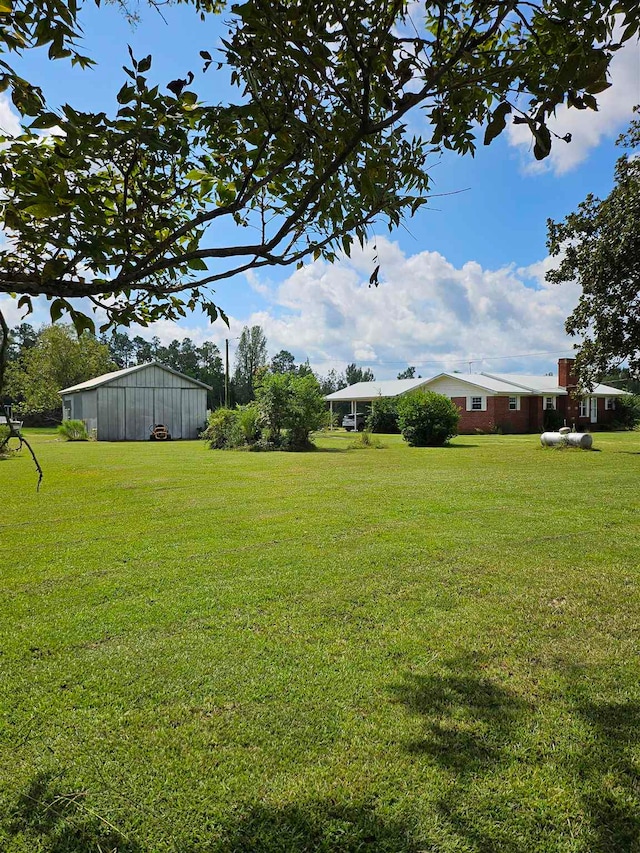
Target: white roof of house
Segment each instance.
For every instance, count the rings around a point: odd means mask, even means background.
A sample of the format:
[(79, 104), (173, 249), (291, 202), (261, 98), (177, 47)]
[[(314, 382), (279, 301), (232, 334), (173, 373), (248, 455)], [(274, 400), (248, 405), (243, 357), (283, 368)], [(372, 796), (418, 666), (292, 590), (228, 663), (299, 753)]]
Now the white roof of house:
[(516, 374), (494, 374), (484, 373), (481, 375), (491, 378), (513, 385), (535, 394), (560, 395), (566, 395), (566, 389), (558, 385), (557, 376)]
[(368, 401), (381, 397), (394, 397), (416, 389), (423, 385), (430, 380), (423, 378), (414, 379), (387, 380), (356, 383), (326, 396), (326, 401), (355, 401), (359, 400)]
[(64, 394), (93, 389), (108, 383), (116, 379), (152, 366), (158, 367), (164, 370), (187, 380), (207, 390), (211, 390), (210, 386), (171, 368), (157, 361), (153, 361), (110, 372), (59, 391), (60, 394)]
[[(566, 396), (568, 390), (558, 385), (556, 376), (538, 376), (522, 374), (454, 373), (443, 372), (429, 378), (373, 381), (356, 383), (326, 396), (327, 401), (341, 402), (358, 401), (370, 401), (380, 397), (395, 397), (423, 387), (427, 387), (436, 380), (444, 378), (457, 380), (464, 384), (495, 394), (508, 394), (512, 396), (533, 395)], [(589, 395), (622, 396), (629, 392), (600, 384), (595, 386)]]
[[(556, 376), (540, 376), (520, 374), (482, 374), (489, 376), (520, 386), (535, 394), (560, 395), (565, 395), (568, 391), (561, 386), (558, 386)], [(606, 396), (622, 396), (628, 394), (629, 392), (609, 386), (597, 383), (589, 393), (588, 391), (589, 396), (599, 395)]]

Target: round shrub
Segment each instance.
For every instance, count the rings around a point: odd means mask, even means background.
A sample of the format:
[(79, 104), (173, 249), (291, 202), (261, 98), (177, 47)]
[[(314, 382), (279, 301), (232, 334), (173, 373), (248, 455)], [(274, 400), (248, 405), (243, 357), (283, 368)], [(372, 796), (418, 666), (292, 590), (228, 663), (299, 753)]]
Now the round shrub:
[(399, 397), (397, 403), (399, 428), (404, 438), (410, 446), (422, 447), (427, 446), (442, 446), (451, 438), (456, 435), (460, 413), (458, 407), (446, 396), (427, 391), (416, 391), (409, 394)]

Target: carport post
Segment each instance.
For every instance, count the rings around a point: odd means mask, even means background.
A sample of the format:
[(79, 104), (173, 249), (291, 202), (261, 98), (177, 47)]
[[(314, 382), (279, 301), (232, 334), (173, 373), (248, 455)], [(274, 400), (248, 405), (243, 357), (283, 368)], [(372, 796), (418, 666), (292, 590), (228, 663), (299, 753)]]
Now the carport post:
[(333, 410), (333, 400), (331, 400), (330, 403), (330, 430), (333, 430), (334, 423)]
[(353, 418), (353, 428), (354, 432), (357, 432), (356, 413), (357, 407), (357, 403), (354, 399), (351, 402), (351, 407)]

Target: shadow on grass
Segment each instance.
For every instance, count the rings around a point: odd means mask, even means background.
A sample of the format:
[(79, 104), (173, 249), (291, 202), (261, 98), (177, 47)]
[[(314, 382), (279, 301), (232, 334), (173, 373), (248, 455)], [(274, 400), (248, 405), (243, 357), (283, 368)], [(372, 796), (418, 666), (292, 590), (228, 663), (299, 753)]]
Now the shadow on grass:
[(410, 712), (423, 716), (425, 730), (424, 737), (406, 744), (407, 750), (413, 753), (425, 753), (442, 766), (461, 774), (470, 773), (475, 774), (491, 768), (501, 761), (505, 749), (511, 743), (513, 727), (531, 707), (508, 689), (487, 679), (473, 658), (461, 658), (445, 664), (445, 671), (428, 675), (411, 675), (393, 689), (396, 696)]
[(224, 839), (211, 850), (217, 853), (313, 853), (365, 853), (419, 853), (420, 849), (411, 838), (410, 830), (400, 822), (385, 819), (367, 804), (339, 804), (329, 801), (312, 801), (307, 803), (291, 804), (280, 807), (271, 807), (259, 804), (240, 816), (235, 824), (224, 829)]
[(585, 789), (584, 802), (591, 816), (594, 839), (592, 846), (592, 851), (640, 851), (640, 777), (638, 773), (638, 750), (640, 746), (640, 702), (583, 701), (577, 700), (574, 707), (587, 725), (590, 735), (589, 744), (576, 763), (576, 771), (583, 780)]
[(98, 850), (107, 853), (140, 853), (141, 849), (138, 844), (124, 837), (117, 829), (86, 805), (84, 792), (66, 791), (59, 787), (59, 775), (42, 773), (35, 777), (26, 791), (22, 793), (8, 817), (8, 828), (10, 836), (17, 836), (27, 845), (24, 849), (42, 850), (48, 853), (93, 853)]
[[(611, 684), (598, 688), (603, 668), (554, 668), (554, 682), (560, 676), (563, 689), (553, 688), (547, 700), (537, 687), (535, 705), (486, 675), (486, 661), (470, 655), (440, 663), (436, 674), (410, 675), (392, 691), (410, 713), (422, 717), (424, 736), (404, 744), (407, 752), (424, 755), (451, 774), (452, 788), (435, 805), (442, 823), (464, 848), (483, 853), (519, 853), (523, 851), (581, 851), (595, 853), (640, 853), (640, 790), (638, 768), (640, 745), (640, 701), (610, 701)], [(551, 705), (551, 714), (566, 722), (539, 735), (539, 728)]]

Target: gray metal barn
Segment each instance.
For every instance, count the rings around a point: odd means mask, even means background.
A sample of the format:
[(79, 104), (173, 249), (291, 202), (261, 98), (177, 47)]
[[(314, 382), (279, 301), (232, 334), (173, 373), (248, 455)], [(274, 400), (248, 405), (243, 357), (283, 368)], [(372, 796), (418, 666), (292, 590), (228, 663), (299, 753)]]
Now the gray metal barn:
[(129, 440), (135, 441), (148, 440), (153, 427), (158, 424), (165, 425), (173, 439), (196, 439), (203, 428), (206, 420), (208, 386), (157, 362), (152, 362), (112, 372), (62, 390), (63, 420), (74, 419), (83, 420), (90, 432), (94, 431), (98, 440), (112, 441)]

